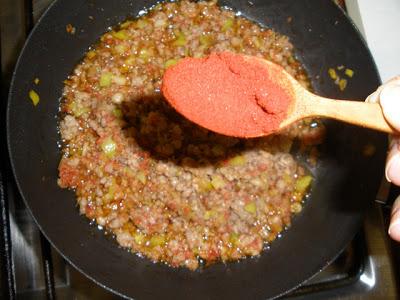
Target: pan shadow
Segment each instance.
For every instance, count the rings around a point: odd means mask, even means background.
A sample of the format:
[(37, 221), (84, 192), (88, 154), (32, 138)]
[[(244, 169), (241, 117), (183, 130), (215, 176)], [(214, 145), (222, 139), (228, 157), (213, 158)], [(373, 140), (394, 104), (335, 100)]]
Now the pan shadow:
[(284, 151), (291, 142), (292, 139), (284, 134), (261, 138), (243, 139), (226, 136), (209, 131), (186, 119), (178, 113), (165, 101), (161, 95), (143, 97), (134, 101), (125, 102), (121, 104), (121, 109), (123, 117), (126, 122), (123, 131), (126, 138), (134, 143), (137, 143), (141, 148), (155, 159), (160, 160), (170, 161), (180, 166), (197, 167), (203, 167), (219, 165), (236, 156), (240, 155), (244, 152), (259, 149), (263, 149), (273, 153)]

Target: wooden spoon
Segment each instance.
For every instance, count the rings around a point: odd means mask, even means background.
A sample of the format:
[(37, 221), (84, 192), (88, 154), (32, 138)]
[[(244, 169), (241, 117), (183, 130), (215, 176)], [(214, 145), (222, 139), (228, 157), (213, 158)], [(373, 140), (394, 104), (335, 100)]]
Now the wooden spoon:
[[(395, 131), (386, 120), (383, 114), (381, 107), (378, 103), (370, 103), (362, 101), (341, 100), (322, 97), (310, 92), (306, 89), (294, 78), (281, 67), (281, 76), (283, 76), (290, 82), (294, 95), (294, 100), (291, 104), (286, 117), (280, 124), (280, 130), (299, 120), (310, 117), (321, 117), (333, 119), (355, 125), (393, 134)], [(245, 59), (256, 59), (263, 62), (269, 68), (277, 66), (272, 62), (252, 57), (248, 57)]]
[[(240, 137), (257, 137), (269, 135), (281, 130), (295, 122), (305, 118), (314, 117), (323, 117), (341, 121), (355, 125), (390, 133), (394, 133), (394, 129), (387, 123), (379, 104), (360, 101), (336, 100), (322, 97), (314, 94), (305, 89), (302, 85), (280, 66), (269, 61), (260, 58), (224, 52), (212, 54), (207, 58), (201, 59), (188, 58), (184, 60), (165, 72), (162, 89), (164, 95), (172, 106), (190, 120), (208, 129), (222, 134)], [(262, 123), (272, 116), (268, 106), (272, 102), (281, 107), (281, 103), (289, 101), (280, 115), (279, 120), (272, 129)], [(242, 125), (252, 123), (252, 126)], [(259, 91), (264, 91), (258, 96)]]

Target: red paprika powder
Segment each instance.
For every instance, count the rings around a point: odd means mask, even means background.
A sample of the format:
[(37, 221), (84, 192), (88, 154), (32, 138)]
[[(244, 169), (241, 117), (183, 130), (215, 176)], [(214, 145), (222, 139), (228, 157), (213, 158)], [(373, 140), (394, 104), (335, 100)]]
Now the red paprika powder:
[(280, 67), (273, 68), (265, 66), (262, 62), (252, 59), (246, 59), (241, 55), (228, 52), (210, 54), (207, 58), (185, 58), (175, 65), (167, 69), (163, 78), (162, 92), (172, 106), (190, 120), (208, 129), (222, 134), (240, 137), (252, 137), (275, 132), (279, 129), (280, 122), (285, 119), (292, 98), (292, 93), (287, 83), (282, 81), (282, 76), (279, 77)]

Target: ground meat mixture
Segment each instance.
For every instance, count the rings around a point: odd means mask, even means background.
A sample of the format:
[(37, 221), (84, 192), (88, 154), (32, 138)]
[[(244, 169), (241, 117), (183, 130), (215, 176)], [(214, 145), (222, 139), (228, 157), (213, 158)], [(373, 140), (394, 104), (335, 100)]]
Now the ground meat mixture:
[(65, 81), (64, 98), (61, 104), (60, 130), (63, 142), (63, 155), (59, 167), (59, 187), (75, 189), (80, 213), (93, 220), (108, 232), (112, 232), (121, 246), (146, 256), (155, 261), (163, 261), (172, 266), (183, 266), (194, 270), (203, 262), (227, 261), (260, 254), (265, 244), (274, 240), (291, 222), (291, 217), (302, 210), (302, 202), (313, 179), (290, 153), (294, 141), (300, 141), (301, 148), (320, 142), (322, 129), (316, 121), (301, 122), (280, 135), (264, 138), (244, 140), (218, 135), (197, 126), (176, 113), (159, 94), (163, 71), (185, 56), (198, 57), (225, 50), (263, 57), (281, 65), (307, 88), (309, 83), (302, 67), (294, 57), (288, 38), (238, 16), (228, 9), (222, 9), (214, 2), (194, 2), (184, 1), (159, 4), (142, 17), (127, 21), (102, 36), (98, 44), (91, 48), (69, 78)]

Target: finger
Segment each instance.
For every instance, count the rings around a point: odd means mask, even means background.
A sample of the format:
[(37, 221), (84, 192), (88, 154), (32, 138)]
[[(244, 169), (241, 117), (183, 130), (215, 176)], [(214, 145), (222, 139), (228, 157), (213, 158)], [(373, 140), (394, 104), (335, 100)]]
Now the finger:
[(387, 120), (395, 129), (400, 130), (400, 83), (398, 84), (391, 84), (387, 86), (381, 91), (380, 96), (380, 102), (384, 115)]
[(388, 232), (391, 237), (392, 238), (397, 241), (400, 241), (400, 196), (398, 196), (393, 205), (392, 210), (391, 221), (390, 223)]
[(400, 85), (400, 76), (397, 76), (389, 80), (379, 87), (377, 90), (367, 97), (366, 102), (374, 103), (378, 103), (380, 100), (380, 94), (383, 89), (390, 85)]
[(385, 174), (388, 181), (400, 186), (400, 139), (398, 138), (392, 140), (386, 163)]
[(384, 85), (391, 83), (400, 83), (400, 75), (397, 75), (399, 76), (394, 76), (396, 77), (392, 78), (384, 83)]

